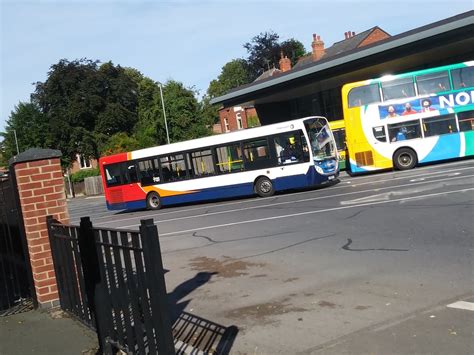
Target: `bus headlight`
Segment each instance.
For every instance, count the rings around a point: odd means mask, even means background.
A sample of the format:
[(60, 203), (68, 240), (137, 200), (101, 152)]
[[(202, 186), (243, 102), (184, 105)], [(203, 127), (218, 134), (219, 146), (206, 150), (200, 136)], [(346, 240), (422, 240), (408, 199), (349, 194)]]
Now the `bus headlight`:
[(318, 174), (322, 174), (323, 176), (324, 172), (323, 169), (320, 167), (319, 166), (315, 166), (315, 168)]

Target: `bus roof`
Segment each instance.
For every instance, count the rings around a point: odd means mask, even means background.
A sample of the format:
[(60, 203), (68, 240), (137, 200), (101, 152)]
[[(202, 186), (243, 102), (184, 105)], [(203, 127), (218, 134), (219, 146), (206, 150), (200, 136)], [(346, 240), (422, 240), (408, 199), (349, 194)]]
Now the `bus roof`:
[(377, 78), (373, 78), (361, 81), (354, 82), (345, 84), (342, 88), (343, 93), (355, 87), (376, 83), (390, 81), (399, 78), (407, 77), (431, 73), (446, 70), (474, 66), (474, 60), (470, 61), (437, 67), (408, 72), (397, 74), (388, 74)]

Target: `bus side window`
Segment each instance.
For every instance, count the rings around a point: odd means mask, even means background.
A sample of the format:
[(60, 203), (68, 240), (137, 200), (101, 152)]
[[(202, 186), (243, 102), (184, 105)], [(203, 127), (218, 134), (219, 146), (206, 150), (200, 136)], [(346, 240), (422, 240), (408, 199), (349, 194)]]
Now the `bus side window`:
[(460, 131), (462, 132), (474, 130), (474, 110), (469, 111), (461, 112), (457, 114), (459, 125)]
[(462, 89), (470, 87), (474, 87), (474, 66), (469, 66), (471, 67), (467, 67), (451, 70), (451, 75), (454, 89)]
[(406, 77), (408, 78), (403, 78), (382, 82), (382, 89), (384, 100), (389, 100), (394, 99), (411, 97), (415, 96), (415, 91), (413, 82), (412, 77)]
[(409, 121), (395, 124), (391, 124), (387, 126), (389, 135), (390, 142), (393, 142), (406, 140), (420, 138), (422, 137), (421, 132), (421, 128), (419, 120), (415, 120), (413, 121)]
[(300, 132), (292, 132), (290, 133), (284, 133), (279, 135), (274, 138), (275, 149), (277, 156), (278, 160), (278, 164), (287, 164), (299, 162), (302, 160), (303, 154), (300, 138)]
[(445, 91), (450, 90), (450, 86), (449, 79), (447, 71), (438, 72), (429, 74), (420, 75), (416, 77), (416, 81), (418, 89), (419, 94), (424, 95)]
[(126, 174), (126, 178), (128, 183), (134, 183), (138, 182), (138, 177), (136, 169), (135, 162), (132, 161), (132, 162), (126, 164), (127, 173)]
[(120, 185), (122, 184), (121, 163), (116, 163), (118, 164), (112, 164), (104, 166), (105, 175), (106, 179), (107, 186), (110, 187)]
[(366, 85), (352, 88), (348, 94), (348, 102), (349, 108), (361, 106), (380, 101), (380, 94), (378, 84), (369, 84), (371, 85)]
[(206, 150), (203, 150), (190, 153), (191, 159), (190, 167), (192, 168), (191, 175), (197, 177), (205, 176), (214, 175), (214, 167), (211, 148)]
[(140, 183), (145, 186), (154, 184), (159, 183), (161, 179), (160, 179), (158, 163), (158, 159), (151, 159), (140, 161), (138, 163), (138, 167)]
[(215, 163), (216, 169), (219, 173), (224, 173), (235, 172), (244, 170), (243, 159), (240, 143), (231, 143), (228, 145), (215, 148), (216, 156), (217, 159)]

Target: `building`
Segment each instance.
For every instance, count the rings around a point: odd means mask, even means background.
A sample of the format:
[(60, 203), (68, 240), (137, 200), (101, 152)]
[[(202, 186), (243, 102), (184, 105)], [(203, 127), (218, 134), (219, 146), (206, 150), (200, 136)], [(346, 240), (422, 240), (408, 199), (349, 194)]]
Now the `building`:
[(342, 107), (341, 88), (346, 83), (378, 77), (388, 74), (394, 74), (470, 60), (474, 60), (474, 11), (470, 11), (399, 34), (391, 36), (380, 28), (374, 27), (358, 34), (347, 31), (343, 40), (326, 49), (320, 36), (314, 35), (311, 56), (304, 57), (292, 68), (235, 89), (224, 95), (211, 100), (211, 104), (220, 104), (225, 108), (236, 106), (254, 106), (258, 116), (263, 125), (311, 115), (323, 115), (331, 120), (343, 118)]
[(222, 108), (219, 110), (219, 114), (221, 129), (221, 133), (225, 133), (241, 129), (252, 127), (258, 125), (260, 125), (255, 108), (252, 106), (244, 107), (246, 106), (234, 106), (229, 108)]
[(86, 158), (82, 155), (78, 154), (76, 154), (76, 160), (73, 161), (72, 164), (70, 172), (72, 174), (82, 170), (90, 169), (99, 167), (98, 166), (98, 162), (97, 160), (92, 158), (88, 159)]

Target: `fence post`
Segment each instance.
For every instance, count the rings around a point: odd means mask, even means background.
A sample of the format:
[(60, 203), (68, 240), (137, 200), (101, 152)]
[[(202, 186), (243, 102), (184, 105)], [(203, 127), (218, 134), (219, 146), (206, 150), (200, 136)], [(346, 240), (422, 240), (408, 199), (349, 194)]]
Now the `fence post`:
[(147, 280), (149, 280), (148, 285), (150, 289), (150, 296), (153, 309), (153, 318), (158, 319), (158, 328), (156, 333), (157, 341), (158, 353), (163, 354), (175, 354), (174, 342), (172, 332), (172, 327), (169, 314), (169, 306), (164, 276), (164, 272), (161, 254), (158, 231), (152, 219), (140, 220), (140, 232), (142, 243)]
[[(60, 266), (58, 253), (57, 246), (54, 236), (52, 224), (59, 222), (51, 215), (47, 215), (46, 218), (47, 231), (51, 250), (51, 254), (53, 267), (55, 275), (60, 275)], [(57, 290), (59, 298), (59, 302), (62, 307), (64, 306), (63, 286), (58, 276), (56, 276), (57, 284)]]
[(96, 299), (96, 290), (101, 281), (98, 257), (95, 242), (93, 227), (89, 217), (81, 217), (78, 240), (81, 261), (84, 277), (85, 292), (87, 297), (87, 305), (96, 329), (99, 345), (99, 352), (103, 353), (105, 348), (103, 343), (106, 336), (100, 319), (100, 315), (97, 314)]

